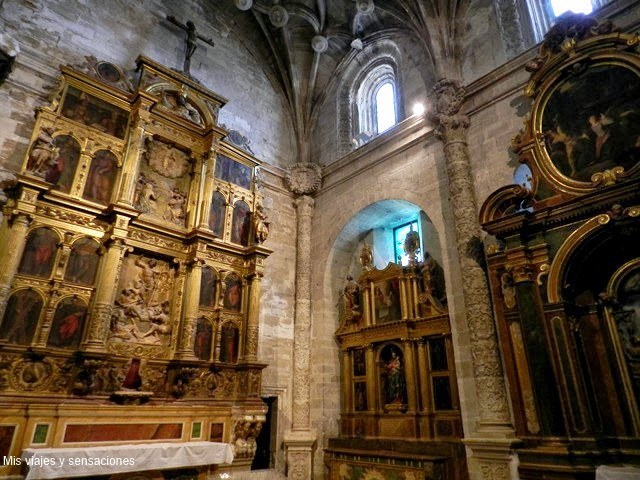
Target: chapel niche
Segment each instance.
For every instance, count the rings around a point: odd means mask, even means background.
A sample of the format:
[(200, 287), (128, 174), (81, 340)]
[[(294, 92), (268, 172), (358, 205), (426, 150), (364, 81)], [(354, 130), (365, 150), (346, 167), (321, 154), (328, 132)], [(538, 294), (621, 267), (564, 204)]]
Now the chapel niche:
[(462, 428), (443, 270), (433, 256), (425, 253), (423, 261), (417, 261), (416, 253), (420, 247), (418, 233), (411, 229), (404, 240), (404, 250), (408, 256), (408, 265), (390, 263), (381, 271), (372, 265), (373, 256), (371, 247), (365, 243), (358, 257), (362, 269), (357, 281), (349, 274), (341, 291), (339, 326), (336, 335), (341, 357), (341, 398), (340, 437), (330, 439), (324, 456), (331, 472), (360, 472), (364, 475), (382, 475), (386, 478), (428, 478), (435, 474), (438, 478), (467, 479), (465, 452), (461, 442)]
[(563, 17), (548, 33), (537, 57), (526, 66), (531, 76), (524, 93), (532, 99), (531, 111), (522, 131), (514, 138), (512, 147), (522, 164), (516, 175), (519, 184), (503, 187), (490, 195), (480, 210), (481, 226), (495, 238), (488, 249), (488, 271), (501, 350), (517, 435), (523, 442), (517, 449), (521, 478), (540, 479), (550, 475), (565, 478), (594, 478), (598, 465), (640, 464), (640, 417), (638, 361), (640, 323), (636, 306), (640, 236), (640, 129), (638, 125), (640, 86), (639, 36), (620, 33), (608, 22), (602, 23), (581, 14)]
[[(186, 76), (139, 56), (135, 74), (128, 74), (118, 66), (88, 57), (83, 65), (61, 67), (60, 83), (48, 105), (37, 109), (35, 126), (13, 196), (5, 209), (0, 246), (5, 254), (0, 270), (0, 402), (9, 408), (0, 451), (20, 457), (21, 448), (83, 446), (106, 441), (93, 424), (100, 423), (112, 443), (143, 443), (161, 439), (181, 442), (207, 440), (239, 444), (233, 468), (249, 469), (255, 450), (255, 438), (267, 411), (260, 398), (262, 364), (257, 358), (260, 281), (269, 250), (262, 245), (270, 233), (257, 176), (259, 161), (247, 152), (225, 141), (226, 131), (217, 124), (218, 111), (227, 101)], [(48, 408), (39, 415), (27, 414), (31, 398)], [(0, 475), (19, 475), (19, 466), (2, 465)], [(202, 479), (207, 473), (205, 466), (196, 472)], [(128, 405), (126, 416), (121, 414), (121, 405)]]

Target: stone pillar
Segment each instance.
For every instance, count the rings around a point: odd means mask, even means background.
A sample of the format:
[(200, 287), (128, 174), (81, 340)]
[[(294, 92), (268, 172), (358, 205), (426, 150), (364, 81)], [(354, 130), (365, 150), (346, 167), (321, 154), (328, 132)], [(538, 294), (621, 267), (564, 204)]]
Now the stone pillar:
[(14, 218), (9, 220), (11, 224), (10, 228), (4, 230), (6, 232), (0, 242), (0, 251), (3, 252), (0, 256), (0, 324), (2, 320), (5, 311), (12, 281), (20, 263), (26, 242), (27, 231), (30, 220), (26, 214), (18, 213)]
[(513, 432), (491, 305), (488, 283), (482, 264), (484, 256), (471, 166), (467, 142), (469, 117), (460, 112), (465, 94), (462, 84), (454, 80), (444, 79), (435, 84), (436, 108), (434, 119), (437, 127), (436, 135), (442, 140), (452, 209), (457, 251), (462, 273), (462, 293), (470, 335), (470, 346), (478, 405), (479, 419), (475, 432), (468, 432), (465, 440), (478, 464), (470, 466), (470, 472), (474, 478), (474, 470), (482, 472), (492, 471), (491, 478), (496, 480), (509, 478), (510, 447), (513, 439)]
[(287, 450), (288, 478), (306, 480), (313, 478), (313, 451), (317, 434), (311, 429), (310, 406), (310, 367), (311, 303), (311, 223), (315, 200), (310, 196), (319, 189), (321, 181), (321, 168), (315, 164), (308, 163), (294, 165), (286, 177), (287, 186), (297, 197), (295, 203), (297, 210), (296, 279), (294, 324), (293, 387), (293, 395), (292, 430), (284, 437)]
[(244, 361), (253, 362), (257, 361), (258, 342), (259, 334), (259, 306), (261, 290), (261, 280), (262, 274), (256, 273), (250, 277), (248, 306), (246, 339), (244, 353)]

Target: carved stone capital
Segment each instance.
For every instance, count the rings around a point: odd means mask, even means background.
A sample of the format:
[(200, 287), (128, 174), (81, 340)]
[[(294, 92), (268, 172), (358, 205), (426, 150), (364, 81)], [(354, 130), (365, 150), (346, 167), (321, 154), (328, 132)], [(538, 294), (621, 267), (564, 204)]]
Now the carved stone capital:
[(463, 85), (459, 80), (445, 79), (440, 80), (434, 85), (433, 90), (436, 97), (436, 115), (452, 116), (459, 113), (463, 103), (466, 91)]
[(300, 195), (310, 195), (318, 191), (321, 185), (322, 175), (322, 169), (319, 165), (311, 163), (299, 163), (292, 166), (285, 177), (285, 181), (287, 188), (295, 194)]

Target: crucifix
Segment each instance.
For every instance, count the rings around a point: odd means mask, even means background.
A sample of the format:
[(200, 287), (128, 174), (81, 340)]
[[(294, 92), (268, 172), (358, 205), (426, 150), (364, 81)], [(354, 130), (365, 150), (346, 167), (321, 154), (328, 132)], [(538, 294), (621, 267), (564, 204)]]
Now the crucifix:
[(183, 72), (190, 76), (190, 60), (197, 47), (197, 40), (199, 39), (212, 46), (215, 44), (211, 38), (206, 38), (197, 33), (194, 23), (191, 21), (187, 21), (186, 25), (181, 23), (172, 15), (166, 16), (167, 20), (186, 31), (186, 47), (185, 58), (183, 66)]

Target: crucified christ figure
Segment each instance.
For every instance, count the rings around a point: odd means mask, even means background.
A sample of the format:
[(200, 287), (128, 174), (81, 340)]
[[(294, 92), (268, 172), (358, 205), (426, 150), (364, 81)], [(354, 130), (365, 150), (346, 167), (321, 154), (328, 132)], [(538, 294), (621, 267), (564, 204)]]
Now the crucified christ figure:
[(199, 39), (212, 46), (215, 44), (211, 38), (206, 38), (197, 33), (194, 23), (191, 21), (187, 21), (186, 25), (181, 23), (172, 15), (167, 16), (167, 20), (186, 31), (186, 47), (185, 58), (183, 66), (183, 72), (189, 75), (190, 63), (191, 58), (197, 47), (197, 40)]

